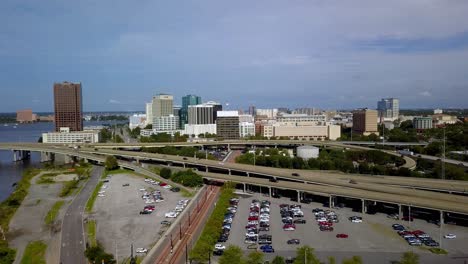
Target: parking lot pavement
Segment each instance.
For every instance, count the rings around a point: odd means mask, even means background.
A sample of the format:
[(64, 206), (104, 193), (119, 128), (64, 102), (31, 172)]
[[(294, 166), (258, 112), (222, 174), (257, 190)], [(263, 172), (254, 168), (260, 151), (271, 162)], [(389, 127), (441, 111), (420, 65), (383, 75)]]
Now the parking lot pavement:
[[(244, 242), (245, 232), (249, 210), (249, 206), (252, 199), (267, 200), (271, 201), (270, 212), (270, 232), (260, 232), (260, 234), (268, 233), (272, 235), (272, 245), (275, 250), (275, 254), (265, 254), (272, 257), (278, 253), (284, 256), (295, 255), (296, 248), (302, 245), (307, 245), (324, 254), (329, 251), (331, 256), (335, 252), (353, 252), (357, 255), (361, 254), (365, 255), (370, 252), (376, 252), (389, 253), (389, 256), (408, 251), (413, 251), (419, 254), (432, 254), (423, 247), (411, 246), (392, 229), (391, 224), (398, 223), (408, 226), (408, 222), (389, 219), (385, 214), (368, 215), (354, 212), (349, 208), (333, 209), (338, 215), (339, 223), (333, 224), (334, 232), (320, 231), (311, 209), (315, 208), (328, 209), (317, 203), (301, 204), (307, 224), (296, 224), (296, 231), (283, 231), (279, 205), (283, 203), (290, 204), (298, 204), (285, 198), (277, 199), (254, 194), (251, 198), (240, 198), (236, 215), (234, 219), (230, 236), (226, 244), (238, 245), (245, 250), (249, 250)], [(442, 247), (448, 250), (451, 255), (466, 254), (468, 242), (468, 228), (458, 226), (444, 225), (442, 235), (448, 233), (455, 233), (458, 237), (453, 240), (442, 239)], [(424, 231), (439, 243), (439, 228), (422, 220), (415, 219), (409, 226), (411, 230), (419, 229)], [(363, 217), (363, 223), (353, 223), (347, 218), (354, 215)], [(288, 245), (286, 241), (293, 238), (302, 240), (300, 245)], [(349, 234), (349, 238), (336, 238), (337, 233)]]
[[(156, 185), (151, 185), (144, 182), (144, 178), (129, 174), (116, 174), (111, 176), (110, 181), (105, 184), (109, 187), (105, 189), (104, 197), (97, 197), (94, 209), (94, 214), (90, 217), (96, 219), (97, 223), (97, 238), (103, 245), (108, 252), (118, 256), (120, 261), (125, 257), (129, 257), (131, 244), (133, 243), (135, 249), (141, 247), (150, 249), (159, 238), (159, 232), (166, 228), (161, 226), (160, 222), (164, 220), (174, 221), (174, 219), (165, 218), (164, 214), (174, 209), (178, 201), (184, 198), (179, 193), (175, 193)], [(144, 188), (148, 191), (155, 190), (160, 190), (165, 201), (158, 203), (154, 203), (155, 207), (155, 211), (150, 214), (139, 215), (139, 212), (147, 205), (141, 197), (143, 193), (140, 188)], [(122, 186), (125, 184), (129, 184), (129, 186)]]

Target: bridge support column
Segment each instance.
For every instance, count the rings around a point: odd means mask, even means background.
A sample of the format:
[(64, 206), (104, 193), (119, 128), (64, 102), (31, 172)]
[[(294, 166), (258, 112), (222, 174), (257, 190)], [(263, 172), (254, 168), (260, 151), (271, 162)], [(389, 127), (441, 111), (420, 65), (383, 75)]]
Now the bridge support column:
[(186, 164), (184, 162), (183, 164), (183, 168), (186, 168)]
[(440, 223), (440, 226), (438, 227), (442, 228), (442, 226), (444, 223), (444, 215), (443, 211), (440, 211), (440, 221), (439, 219)]
[(231, 175), (231, 170), (229, 168), (228, 172), (228, 175)]
[(52, 154), (53, 153), (45, 152), (41, 152), (40, 154), (41, 158), (41, 162), (46, 162), (53, 161)]
[(331, 195), (329, 197), (329, 208), (333, 208), (334, 206), (334, 197), (335, 196)]
[(268, 187), (269, 191), (269, 197), (273, 196), (272, 195), (272, 188), (270, 187)]
[(205, 172), (209, 173), (207, 172), (209, 172), (208, 167), (207, 165), (205, 168)]
[(299, 191), (297, 191), (297, 201), (300, 202), (301, 200), (301, 192)]
[(27, 159), (31, 158), (30, 157), (30, 151), (20, 150), (13, 150), (13, 158), (15, 162)]
[(247, 173), (246, 171), (247, 177), (250, 177), (250, 173), (248, 171)]
[(403, 216), (402, 212), (402, 208), (401, 204), (398, 204), (398, 216), (399, 220), (401, 220)]
[(367, 209), (366, 202), (364, 199), (361, 199), (362, 203), (362, 214), (363, 214), (367, 213)]
[(246, 193), (246, 183), (244, 183), (243, 186), (243, 192)]

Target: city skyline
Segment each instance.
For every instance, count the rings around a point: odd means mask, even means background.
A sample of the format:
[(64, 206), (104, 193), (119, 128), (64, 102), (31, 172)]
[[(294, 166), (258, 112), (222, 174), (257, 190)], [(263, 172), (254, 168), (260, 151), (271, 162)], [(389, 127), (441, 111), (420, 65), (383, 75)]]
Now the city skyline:
[(362, 0), (357, 3), (344, 3), (316, 1), (282, 2), (236, 2), (235, 6), (215, 1), (189, 2), (182, 6), (176, 3), (112, 1), (113, 12), (108, 12), (109, 2), (62, 2), (5, 1), (0, 4), (0, 22), (5, 25), (0, 31), (0, 58), (2, 97), (0, 101), (0, 112), (13, 112), (19, 109), (32, 108), (36, 112), (52, 112), (53, 106), (51, 86), (56, 82), (69, 81), (83, 83), (83, 111), (145, 111), (144, 103), (158, 93), (174, 94), (176, 105), (181, 104), (181, 96), (195, 94), (205, 99), (230, 104), (233, 109), (247, 109), (251, 104), (259, 108), (280, 107), (315, 107), (323, 109), (350, 109), (364, 107), (374, 108), (378, 99), (391, 97), (400, 98), (400, 108), (466, 108), (468, 93), (468, 19), (464, 11), (468, 9), (468, 1), (394, 1), (390, 2)]

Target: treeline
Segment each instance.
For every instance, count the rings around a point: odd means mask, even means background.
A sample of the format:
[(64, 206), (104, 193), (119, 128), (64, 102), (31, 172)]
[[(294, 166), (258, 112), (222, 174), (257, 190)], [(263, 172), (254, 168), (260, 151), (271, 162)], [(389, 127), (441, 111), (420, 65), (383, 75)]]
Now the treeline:
[(356, 173), (382, 175), (411, 176), (411, 171), (405, 168), (396, 168), (404, 164), (404, 160), (400, 157), (392, 155), (376, 150), (365, 151), (322, 149), (321, 150), (318, 158), (312, 158), (305, 160), (299, 157), (290, 157), (286, 151), (277, 149), (267, 149), (261, 150), (257, 149), (256, 154), (248, 153), (241, 155), (236, 158), (236, 162), (240, 163), (253, 165), (255, 159), (255, 165), (280, 168), (295, 169), (337, 170), (348, 173)]
[[(196, 157), (201, 159), (205, 159), (206, 157), (206, 152), (202, 151), (200, 151), (195, 147), (183, 147), (177, 148), (173, 146), (167, 146), (163, 147), (143, 147), (141, 152), (156, 153), (161, 154), (172, 155), (188, 157)], [(208, 153), (208, 159), (212, 160), (216, 160), (216, 159), (212, 154)]]
[(174, 182), (181, 184), (184, 186), (189, 187), (198, 187), (203, 185), (203, 178), (192, 170), (191, 169), (174, 173), (168, 168), (161, 168), (159, 173), (161, 177), (166, 178), (164, 179), (169, 179)]
[[(234, 189), (232, 183), (226, 183), (222, 188), (220, 196), (213, 211), (204, 227), (203, 231), (200, 237), (196, 243), (194, 247), (190, 252), (190, 259), (198, 263), (205, 263), (209, 257), (207, 253), (212, 252), (215, 244), (220, 236), (222, 231), (221, 227), (222, 227), (225, 212), (229, 206), (229, 200), (234, 197)], [(230, 262), (233, 263), (238, 263), (236, 262)]]
[(121, 115), (109, 115), (103, 116), (105, 115), (101, 115), (99, 116), (92, 116), (90, 120), (91, 121), (128, 121), (129, 118), (127, 116)]
[(439, 179), (443, 178), (453, 180), (468, 180), (468, 175), (467, 170), (464, 166), (459, 166), (447, 163), (445, 165), (445, 176), (442, 175), (442, 161), (434, 161), (418, 158), (417, 161), (417, 171), (413, 172), (412, 176), (416, 177), (433, 178)]
[(182, 135), (178, 132), (175, 132), (173, 136), (170, 134), (166, 133), (162, 133), (154, 134), (148, 137), (142, 136), (140, 138), (140, 142), (144, 143), (161, 142), (186, 142), (188, 138), (188, 135)]

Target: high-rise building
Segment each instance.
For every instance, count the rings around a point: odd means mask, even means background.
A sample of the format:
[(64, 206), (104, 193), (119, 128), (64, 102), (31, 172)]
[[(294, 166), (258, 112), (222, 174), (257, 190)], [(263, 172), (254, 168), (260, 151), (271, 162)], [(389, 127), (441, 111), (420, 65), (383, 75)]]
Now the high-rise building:
[(431, 117), (414, 117), (413, 120), (413, 126), (417, 131), (421, 131), (426, 129), (430, 129), (433, 128), (433, 118)]
[(152, 107), (152, 103), (146, 103), (146, 125), (149, 125), (153, 123)]
[(54, 93), (55, 131), (60, 131), (60, 128), (68, 127), (70, 131), (83, 131), (82, 112), (82, 87), (81, 83), (62, 82), (64, 83), (54, 83)]
[(174, 131), (178, 129), (179, 123), (179, 117), (171, 114), (166, 116), (156, 117), (153, 118), (153, 126), (152, 124), (153, 131), (159, 131), (157, 132), (164, 131)]
[(21, 110), (17, 111), (17, 115), (16, 120), (17, 122), (24, 123), (35, 122), (37, 119), (37, 115), (33, 113), (31, 109), (23, 109), (25, 110)]
[(249, 109), (248, 114), (254, 116), (255, 116), (256, 112), (256, 107), (252, 105), (253, 106), (249, 106)]
[(153, 96), (152, 103), (152, 117), (154, 121), (154, 118), (159, 117), (168, 116), (173, 114), (173, 97), (172, 95), (164, 94), (159, 94), (155, 96)]
[(187, 95), (182, 97), (182, 106), (180, 110), (180, 117), (181, 127), (185, 127), (183, 126), (188, 123), (188, 106), (193, 105), (198, 105), (202, 103), (201, 98), (200, 96), (194, 95)]
[(209, 101), (204, 104), (209, 105), (211, 105), (213, 108), (213, 120), (216, 121), (217, 119), (217, 113), (218, 111), (222, 111), (223, 109), (222, 104), (221, 104), (213, 101)]
[(238, 111), (218, 111), (217, 113), (216, 128), (217, 136), (225, 140), (235, 140), (239, 139), (240, 135), (239, 128), (239, 116)]
[(188, 124), (192, 125), (207, 124), (213, 124), (215, 123), (213, 110), (213, 105), (201, 104), (197, 105), (189, 105), (188, 108)]
[(393, 98), (384, 98), (386, 99), (381, 99), (377, 104), (378, 115), (383, 121), (387, 120), (391, 120), (392, 121), (398, 119), (399, 115), (399, 99)]
[(378, 135), (377, 118), (378, 120), (377, 111), (375, 110), (365, 109), (361, 109), (354, 112), (353, 113), (353, 131), (359, 134), (366, 135), (374, 134)]

